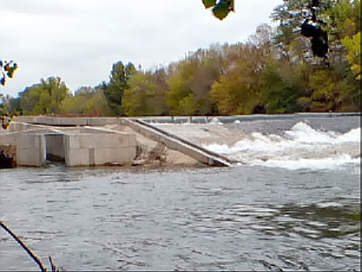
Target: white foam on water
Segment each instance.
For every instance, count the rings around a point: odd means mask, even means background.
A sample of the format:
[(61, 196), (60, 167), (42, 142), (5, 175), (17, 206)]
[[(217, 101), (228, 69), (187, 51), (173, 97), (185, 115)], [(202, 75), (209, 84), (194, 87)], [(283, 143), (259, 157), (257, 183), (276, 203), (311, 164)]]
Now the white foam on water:
[[(251, 165), (259, 165), (271, 167), (275, 167), (286, 168), (290, 170), (307, 169), (315, 170), (332, 169), (343, 169), (349, 166), (353, 168), (360, 164), (360, 159), (351, 158), (350, 156), (346, 155), (341, 155), (337, 157), (324, 158), (318, 159), (310, 159), (288, 160), (273, 160), (273, 159), (265, 161), (260, 160), (256, 160), (251, 163)], [(354, 169), (357, 170), (359, 169)]]
[(360, 128), (355, 128), (344, 134), (331, 131), (316, 130), (303, 122), (299, 122), (289, 130), (284, 132), (282, 136), (273, 134), (266, 135), (256, 132), (249, 135), (231, 146), (224, 144), (217, 144), (205, 145), (204, 147), (212, 151), (249, 165), (261, 165), (271, 167), (279, 167), (293, 170), (306, 168), (309, 169), (336, 169), (350, 167), (355, 168), (360, 166), (360, 142), (361, 132)]
[(223, 125), (222, 121), (221, 123), (220, 120), (217, 118), (216, 117), (212, 118), (212, 119), (209, 123), (209, 124), (214, 125)]

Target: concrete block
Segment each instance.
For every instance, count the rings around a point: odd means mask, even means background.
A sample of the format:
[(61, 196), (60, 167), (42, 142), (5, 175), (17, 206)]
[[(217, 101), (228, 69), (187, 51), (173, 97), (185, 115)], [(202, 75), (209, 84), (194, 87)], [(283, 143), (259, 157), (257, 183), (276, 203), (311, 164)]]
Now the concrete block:
[(98, 148), (94, 149), (95, 153), (95, 165), (114, 164), (122, 164), (130, 161), (135, 157), (131, 157), (132, 153), (131, 149), (133, 148), (125, 147), (127, 148)]
[(44, 116), (39, 116), (34, 118), (34, 122), (38, 124), (49, 125), (55, 125), (55, 120), (51, 118)]
[(64, 135), (63, 142), (64, 140), (64, 146), (66, 150), (69, 149), (79, 149), (80, 147), (80, 135), (75, 135), (71, 134), (69, 135)]
[(32, 123), (34, 121), (34, 117), (32, 116), (15, 116), (13, 120), (16, 122), (25, 122)]
[(8, 126), (8, 131), (11, 132), (15, 132), (27, 129), (28, 127), (29, 129), (29, 125), (25, 123), (17, 122), (11, 122), (9, 128)]
[(1, 135), (0, 133), (0, 145), (16, 145), (16, 135), (7, 134), (5, 135)]
[(65, 150), (65, 162), (66, 166), (71, 166), (69, 167), (76, 166), (87, 166), (91, 165), (90, 161), (89, 160), (89, 149), (67, 149), (69, 150)]
[(113, 117), (99, 117), (95, 118), (88, 118), (87, 122), (88, 126), (104, 126), (110, 124), (120, 124), (120, 122), (119, 118)]
[(86, 126), (87, 124), (87, 118), (82, 117), (78, 118), (73, 118), (61, 117), (57, 117), (59, 118), (55, 118), (55, 120), (58, 126)]
[(136, 145), (134, 146), (130, 146), (128, 149), (128, 153), (130, 160), (134, 160), (136, 157)]
[(46, 158), (46, 141), (44, 135), (34, 134), (28, 134), (24, 135), (17, 135), (16, 155), (16, 159), (17, 165), (24, 166), (35, 166), (39, 167), (45, 164)]
[(129, 135), (112, 134), (108, 133), (101, 134), (97, 133), (99, 134), (82, 134), (78, 136), (80, 148), (110, 148), (127, 147), (129, 144)]
[(135, 147), (137, 144), (136, 139), (136, 135), (132, 134), (128, 134), (128, 146), (133, 147)]
[[(122, 164), (130, 161), (134, 159), (136, 155), (136, 145), (128, 145), (130, 135), (106, 134), (97, 134), (75, 135), (64, 135), (65, 160), (66, 166), (87, 166), (92, 165), (117, 164)], [(132, 136), (132, 142), (135, 142)]]
[(36, 138), (35, 136), (37, 135), (31, 134), (18, 134), (16, 138), (17, 144), (18, 147), (24, 149), (30, 149), (35, 147), (36, 142), (38, 143), (37, 146), (39, 149), (39, 141), (36, 141), (37, 136)]

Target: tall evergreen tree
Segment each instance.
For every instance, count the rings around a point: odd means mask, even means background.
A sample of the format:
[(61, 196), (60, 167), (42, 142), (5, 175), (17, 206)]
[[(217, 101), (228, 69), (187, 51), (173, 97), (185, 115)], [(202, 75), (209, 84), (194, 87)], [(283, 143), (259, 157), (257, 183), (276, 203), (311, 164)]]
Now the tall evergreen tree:
[(128, 63), (126, 66), (120, 61), (114, 64), (113, 63), (109, 84), (103, 83), (104, 93), (111, 108), (114, 114), (118, 116), (123, 114), (122, 107), (122, 103), (124, 92), (129, 86), (128, 82), (132, 76), (136, 71), (135, 67), (132, 63)]

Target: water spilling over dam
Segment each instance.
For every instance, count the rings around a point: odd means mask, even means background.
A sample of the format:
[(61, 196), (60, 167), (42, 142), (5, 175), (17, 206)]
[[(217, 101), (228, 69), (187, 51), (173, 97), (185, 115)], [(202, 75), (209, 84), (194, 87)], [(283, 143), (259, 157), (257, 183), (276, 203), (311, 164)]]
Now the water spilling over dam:
[(360, 124), (360, 117), (356, 116), (338, 120), (327, 116), (322, 116), (314, 118), (307, 118), (303, 115), (288, 119), (287, 118), (266, 120), (244, 120), (240, 118), (229, 119), (217, 118), (212, 119), (207, 123), (195, 123), (185, 122), (177, 124), (157, 122), (153, 121), (153, 125), (181, 136), (209, 150), (227, 157), (231, 160), (244, 165), (257, 165), (295, 169), (331, 169), (341, 167), (350, 167), (358, 171), (361, 157), (360, 138), (361, 133)]

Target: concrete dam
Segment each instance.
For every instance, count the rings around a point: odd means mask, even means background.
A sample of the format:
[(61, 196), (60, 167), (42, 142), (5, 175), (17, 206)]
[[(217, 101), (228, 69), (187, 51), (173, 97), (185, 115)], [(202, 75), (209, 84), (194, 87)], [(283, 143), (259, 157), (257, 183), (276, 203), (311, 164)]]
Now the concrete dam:
[(173, 158), (173, 162), (191, 162), (211, 166), (230, 166), (233, 162), (229, 159), (205, 149), (184, 139), (156, 127), (140, 119), (122, 118), (88, 118), (33, 116), (29, 117), (21, 116), (12, 121), (7, 130), (0, 131), (0, 151), (2, 156), (12, 161), (12, 166), (43, 167), (49, 162), (63, 162), (67, 167), (84, 166), (127, 165), (143, 164), (146, 160), (144, 153), (150, 154), (159, 161), (167, 160), (161, 156), (167, 148), (168, 157)]
[(200, 165), (213, 166), (252, 165), (302, 167), (310, 165), (355, 164), (360, 156), (360, 113), (298, 113), (296, 114), (270, 115), (253, 115), (222, 117), (181, 117), (106, 118), (33, 116), (16, 117), (6, 130), (0, 130), (0, 167), (8, 165), (41, 167), (52, 162), (61, 162), (70, 167), (79, 166), (126, 165), (134, 166), (138, 165), (154, 167), (161, 166), (196, 166)]

